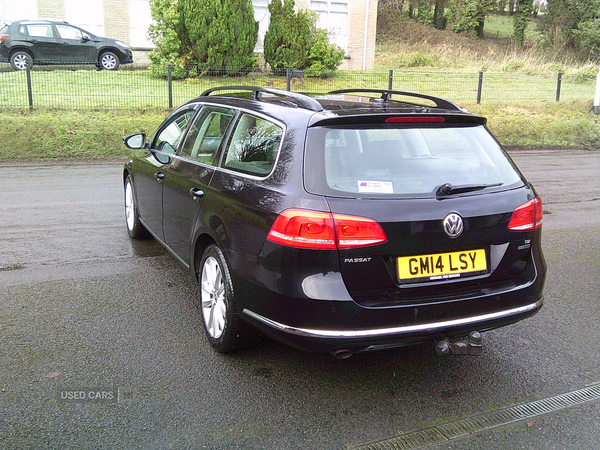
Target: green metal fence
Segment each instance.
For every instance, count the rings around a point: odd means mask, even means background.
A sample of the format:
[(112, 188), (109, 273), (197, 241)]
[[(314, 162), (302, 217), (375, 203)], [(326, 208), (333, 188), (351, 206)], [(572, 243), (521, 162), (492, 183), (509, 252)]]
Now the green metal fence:
[(279, 75), (266, 70), (254, 69), (244, 76), (204, 76), (179, 80), (155, 77), (145, 68), (129, 68), (116, 71), (98, 71), (92, 66), (52, 66), (48, 67), (35, 67), (29, 72), (24, 71), (16, 72), (0, 66), (0, 110), (37, 108), (113, 110), (122, 109), (169, 108), (186, 101), (213, 87), (227, 85), (251, 85), (277, 88), (316, 94), (344, 88), (391, 88), (397, 90), (416, 92), (445, 98), (460, 105), (469, 105), (480, 103), (535, 104), (541, 102), (592, 100), (594, 96), (594, 80), (581, 82), (559, 74), (545, 76), (531, 76), (502, 73), (460, 73), (393, 70), (355, 71), (338, 71), (335, 75), (326, 78), (301, 76), (295, 71)]

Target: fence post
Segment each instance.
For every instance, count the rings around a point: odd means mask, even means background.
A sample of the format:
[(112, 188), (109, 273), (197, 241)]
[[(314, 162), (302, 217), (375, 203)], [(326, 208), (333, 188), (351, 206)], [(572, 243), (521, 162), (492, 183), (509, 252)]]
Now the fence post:
[(595, 115), (598, 115), (600, 110), (600, 71), (598, 72), (596, 83), (596, 89), (594, 103), (593, 110)]
[(561, 83), (562, 77), (562, 73), (560, 72), (559, 71), (557, 79), (556, 98), (556, 102), (559, 102), (560, 100)]
[(168, 83), (168, 95), (169, 109), (173, 109), (173, 105), (172, 84), (172, 65), (168, 63), (167, 67)]
[(291, 74), (292, 70), (289, 68), (287, 69), (286, 70), (286, 89), (287, 91), (291, 91)]
[(388, 88), (390, 91), (393, 90), (393, 70), (390, 69), (389, 71), (389, 75)]
[(477, 104), (480, 104), (481, 102), (482, 90), (483, 76), (483, 72), (481, 70), (479, 73), (478, 83), (477, 96)]
[(32, 87), (31, 72), (31, 68), (29, 64), (26, 70), (27, 85), (28, 91), (29, 109), (32, 110), (33, 108), (33, 96)]

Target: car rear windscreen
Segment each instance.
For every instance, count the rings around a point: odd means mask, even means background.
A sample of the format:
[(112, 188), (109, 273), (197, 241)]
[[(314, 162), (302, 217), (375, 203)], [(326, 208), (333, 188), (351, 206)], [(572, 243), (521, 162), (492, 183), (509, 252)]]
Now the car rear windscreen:
[(489, 186), (489, 190), (510, 188), (522, 183), (521, 177), (497, 142), (482, 125), (470, 126), (459, 125), (430, 127), (391, 127), (387, 125), (371, 125), (362, 127), (334, 126), (309, 128), (305, 153), (305, 184), (307, 191), (322, 195), (342, 197), (435, 197), (441, 185), (464, 186), (472, 185)]

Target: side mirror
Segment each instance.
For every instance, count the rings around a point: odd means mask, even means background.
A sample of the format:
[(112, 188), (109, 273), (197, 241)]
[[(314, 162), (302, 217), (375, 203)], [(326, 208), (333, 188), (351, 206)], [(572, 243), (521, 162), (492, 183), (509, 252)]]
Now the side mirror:
[(81, 38), (81, 41), (84, 42), (88, 42), (90, 40), (90, 36), (86, 35), (88, 34), (83, 34)]
[(146, 142), (146, 137), (145, 133), (137, 133), (126, 137), (123, 140), (125, 146), (131, 149), (136, 150), (145, 148)]
[(160, 163), (164, 165), (167, 165), (171, 163), (171, 158), (169, 155), (158, 152), (152, 152), (155, 159)]

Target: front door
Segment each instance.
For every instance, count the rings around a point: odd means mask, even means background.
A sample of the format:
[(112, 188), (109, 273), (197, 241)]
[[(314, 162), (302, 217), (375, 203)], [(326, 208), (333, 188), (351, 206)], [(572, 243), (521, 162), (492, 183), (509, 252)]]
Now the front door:
[(196, 111), (191, 107), (176, 112), (165, 121), (156, 133), (145, 158), (141, 162), (142, 166), (136, 169), (134, 183), (140, 217), (145, 226), (160, 240), (164, 242), (163, 223), (163, 187), (169, 178), (169, 168), (173, 162), (173, 158), (179, 145), (181, 139), (191, 119)]
[(165, 241), (171, 250), (187, 264), (191, 264), (191, 246), (197, 218), (207, 195), (209, 195), (208, 186), (214, 173), (214, 166), (218, 161), (218, 154), (234, 114), (234, 110), (213, 106), (205, 106), (190, 127), (179, 153), (174, 159), (170, 166), (163, 193), (163, 226)]
[(72, 26), (64, 24), (56, 25), (57, 35), (56, 37), (58, 42), (62, 60), (71, 62), (92, 63), (96, 61), (96, 48), (89, 35), (85, 34), (82, 30)]

